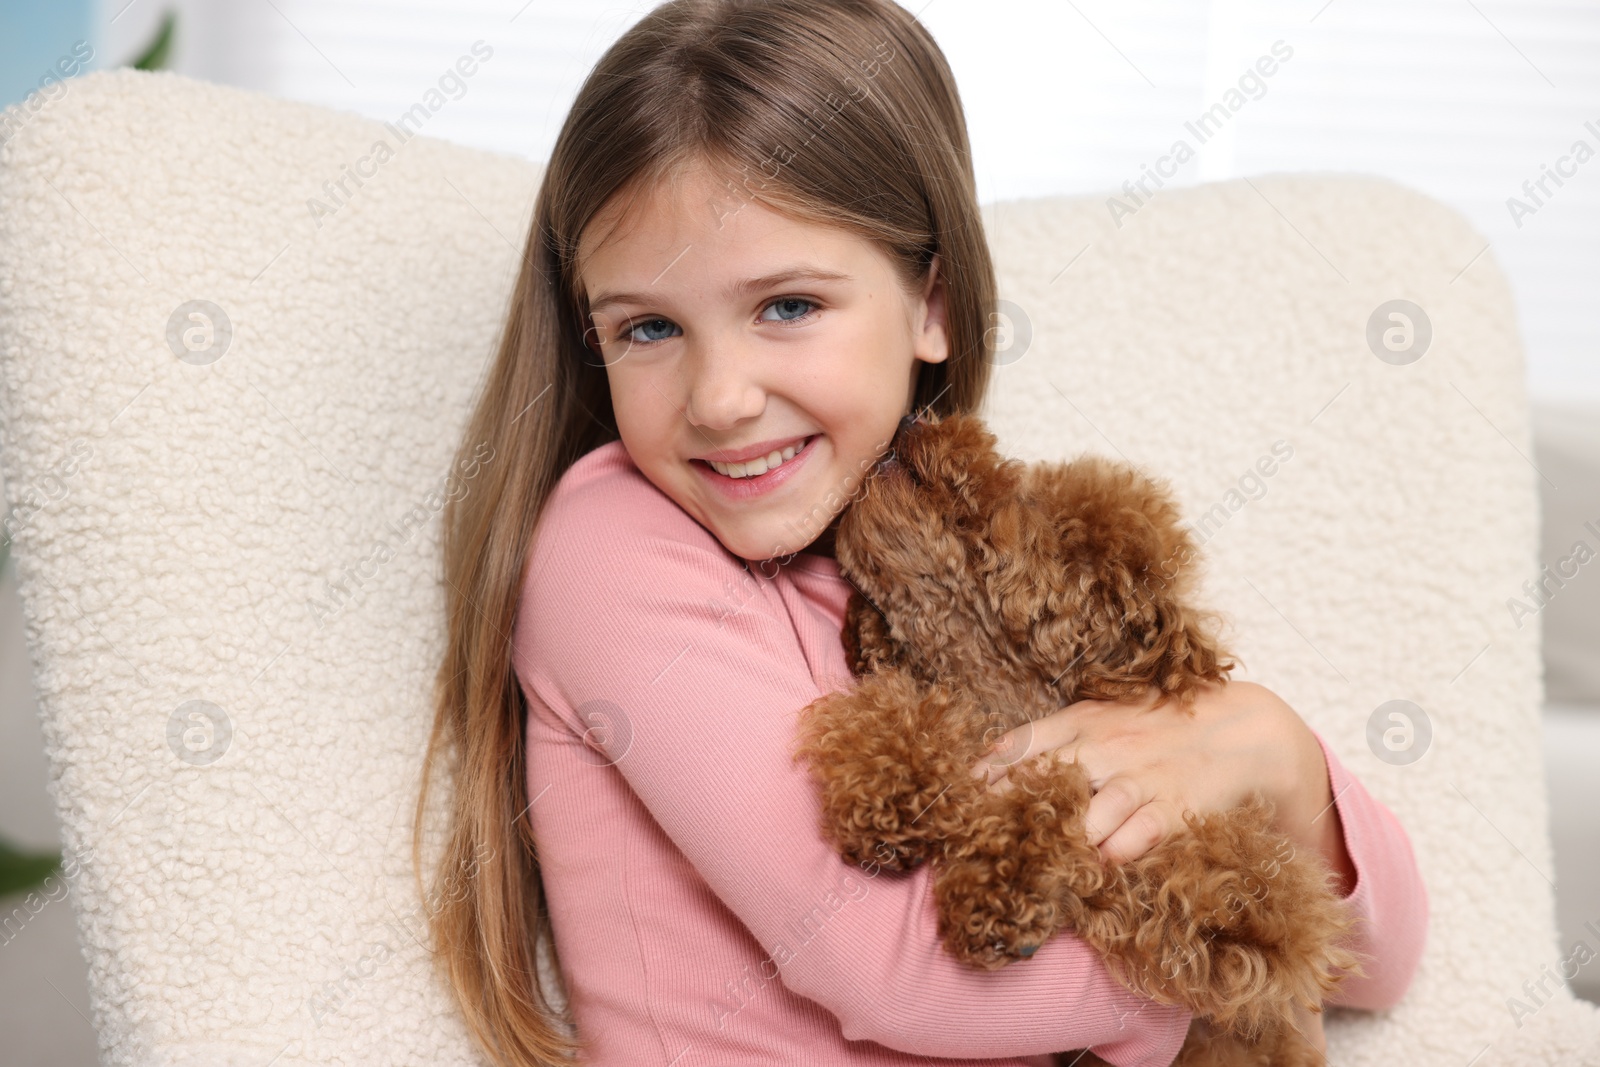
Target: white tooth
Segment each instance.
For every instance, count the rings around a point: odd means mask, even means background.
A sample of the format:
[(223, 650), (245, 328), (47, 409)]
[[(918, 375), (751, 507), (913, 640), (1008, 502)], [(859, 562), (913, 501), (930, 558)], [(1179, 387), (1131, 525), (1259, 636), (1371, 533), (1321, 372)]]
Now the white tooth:
[(714, 470), (727, 477), (738, 478), (759, 476), (793, 458), (810, 438), (803, 438), (798, 445), (792, 445), (780, 451), (776, 450), (766, 456), (743, 463), (721, 463), (714, 461), (706, 461)]

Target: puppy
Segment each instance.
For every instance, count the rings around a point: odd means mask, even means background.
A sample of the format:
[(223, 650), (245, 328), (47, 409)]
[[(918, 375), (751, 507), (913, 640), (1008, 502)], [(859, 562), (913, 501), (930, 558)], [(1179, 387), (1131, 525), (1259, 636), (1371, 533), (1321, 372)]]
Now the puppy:
[(993, 970), (1030, 955), (1050, 936), (1068, 929), (1096, 949), (1128, 989), (1197, 1013), (1179, 1064), (1322, 1064), (1323, 1058), (1293, 1026), (1296, 1003), (1316, 1012), (1345, 973), (1360, 973), (1359, 960), (1338, 943), (1353, 921), (1331, 890), (1332, 875), (1318, 857), (1298, 854), (1273, 827), (1271, 805), (1259, 796), (1220, 817), (1186, 816), (1187, 828), (1130, 863), (1108, 866), (1086, 838), (1084, 815), (1092, 789), (1077, 763), (1036, 759), (1009, 769), (1010, 791), (991, 790), (969, 771), (1002, 733), (1085, 698), (1125, 700), (1158, 691), (1188, 710), (1201, 686), (1222, 681), (1234, 665), (1214, 635), (1216, 617), (1190, 604), (1197, 551), (1166, 489), (1130, 466), (1087, 454), (1069, 463), (1026, 464), (999, 454), (994, 437), (974, 415), (904, 419), (890, 450), (840, 520), (834, 547), (842, 574), (854, 584), (842, 637), (857, 684), (813, 702), (801, 715), (795, 758), (805, 760), (822, 799), (822, 831), (847, 861), (903, 871), (931, 861), (946, 950), (970, 965)]

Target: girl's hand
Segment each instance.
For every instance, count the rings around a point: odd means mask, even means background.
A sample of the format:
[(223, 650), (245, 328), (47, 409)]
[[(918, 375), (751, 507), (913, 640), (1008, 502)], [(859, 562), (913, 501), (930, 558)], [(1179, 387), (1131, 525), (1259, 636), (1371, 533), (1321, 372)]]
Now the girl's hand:
[(1245, 681), (1203, 685), (1188, 713), (1153, 689), (1137, 702), (1083, 700), (1003, 734), (992, 754), (972, 768), (975, 775), (987, 775), (992, 788), (1005, 789), (1004, 777), (1010, 765), (1045, 753), (1082, 763), (1095, 790), (1086, 815), (1090, 841), (1110, 863), (1121, 863), (1137, 858), (1183, 825), (1183, 812), (1216, 813), (1232, 809), (1257, 790), (1274, 804), (1278, 828), (1297, 846), (1323, 856), (1343, 881), (1340, 891), (1346, 893), (1354, 879), (1344, 847), (1322, 752), (1314, 735), (1293, 709), (1265, 687)]
[(1326, 1052), (1326, 1039), (1323, 1024), (1323, 1014), (1311, 1012), (1297, 1003), (1293, 1006), (1296, 1018), (1295, 1027), (1303, 1038), (1314, 1048), (1325, 1056)]

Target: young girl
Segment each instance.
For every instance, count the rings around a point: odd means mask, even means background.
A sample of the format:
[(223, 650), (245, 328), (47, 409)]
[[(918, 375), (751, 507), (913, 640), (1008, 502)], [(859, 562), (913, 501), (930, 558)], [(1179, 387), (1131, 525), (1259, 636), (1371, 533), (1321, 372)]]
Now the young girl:
[[(976, 411), (984, 395), (996, 284), (981, 225), (963, 111), (945, 58), (923, 27), (892, 0), (675, 0), (652, 11), (609, 50), (579, 91), (544, 175), (503, 341), (461, 447), (493, 446), (494, 460), (445, 516), (449, 630), (431, 750), (454, 755), (451, 829), (432, 897), (435, 945), (473, 1036), (502, 1067), (580, 1060), (603, 1066), (1048, 1064), (1050, 1052), (1086, 1048), (1124, 1067), (1170, 1063), (1191, 1016), (1129, 994), (1085, 944), (1066, 933), (999, 972), (968, 970), (941, 949), (927, 869), (901, 874), (846, 864), (823, 841), (808, 772), (790, 758), (797, 713), (820, 695), (850, 683), (839, 634), (849, 586), (831, 555), (833, 525), (909, 410)], [(1164, 705), (1073, 704), (1011, 742), (1009, 760), (1050, 752), (1082, 761), (1098, 789), (1087, 817), (1108, 863), (1135, 858), (1182, 824), (1183, 811), (1222, 812), (1257, 788), (1276, 801), (1282, 832), (1329, 864), (1356, 915), (1367, 976), (1347, 978), (1335, 1003), (1374, 1010), (1397, 1002), (1422, 952), (1427, 903), (1404, 830), (1283, 702), (1259, 686), (1236, 682), (1207, 691), (1190, 717)]]

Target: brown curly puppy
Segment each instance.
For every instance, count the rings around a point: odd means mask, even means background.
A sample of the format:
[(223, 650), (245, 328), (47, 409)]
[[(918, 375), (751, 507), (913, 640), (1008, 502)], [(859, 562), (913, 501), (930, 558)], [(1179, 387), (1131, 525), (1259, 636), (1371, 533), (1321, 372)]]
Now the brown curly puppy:
[(1332, 893), (1330, 873), (1317, 857), (1295, 855), (1261, 796), (1221, 817), (1186, 817), (1188, 828), (1126, 865), (1107, 866), (1085, 835), (1083, 817), (1092, 789), (1078, 764), (1040, 759), (1010, 769), (1010, 791), (992, 790), (969, 772), (1000, 734), (1083, 698), (1118, 699), (1144, 696), (1152, 685), (1187, 709), (1201, 685), (1222, 680), (1233, 666), (1213, 635), (1214, 617), (1188, 604), (1196, 549), (1165, 489), (1129, 466), (1087, 455), (1069, 463), (1027, 464), (1000, 456), (994, 438), (975, 416), (904, 420), (893, 447), (839, 521), (835, 549), (842, 573), (855, 584), (842, 634), (857, 685), (814, 702), (802, 715), (796, 750), (820, 788), (824, 832), (847, 861), (904, 870), (932, 861), (944, 944), (960, 960), (991, 970), (1028, 955), (1064, 928), (1096, 947), (1124, 985), (1157, 1001), (1185, 1005), (1198, 1015), (1178, 1064), (1321, 1064), (1322, 1056), (1291, 1026), (1296, 1002), (1315, 1012), (1345, 972), (1360, 973), (1357, 958), (1337, 943), (1353, 921)]

